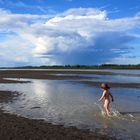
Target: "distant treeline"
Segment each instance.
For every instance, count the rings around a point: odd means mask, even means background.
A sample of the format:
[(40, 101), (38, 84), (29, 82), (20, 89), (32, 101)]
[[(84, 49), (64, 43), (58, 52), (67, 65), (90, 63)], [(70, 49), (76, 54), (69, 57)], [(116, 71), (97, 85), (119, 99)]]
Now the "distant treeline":
[(134, 65), (128, 64), (130, 65), (125, 65), (109, 64), (103, 64), (101, 65), (60, 65), (44, 66), (28, 66), (16, 67), (8, 68), (4, 67), (7, 69), (140, 69), (140, 64)]

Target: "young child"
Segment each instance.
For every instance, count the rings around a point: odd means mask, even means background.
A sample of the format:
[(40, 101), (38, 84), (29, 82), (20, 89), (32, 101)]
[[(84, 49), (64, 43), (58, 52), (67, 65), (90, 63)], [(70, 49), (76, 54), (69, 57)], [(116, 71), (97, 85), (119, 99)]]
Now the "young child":
[(101, 97), (99, 98), (98, 102), (99, 102), (104, 99), (105, 99), (104, 104), (104, 106), (103, 106), (108, 116), (110, 116), (110, 112), (111, 114), (109, 107), (110, 102), (110, 98), (108, 97), (111, 97), (113, 103), (114, 100), (112, 95), (109, 90), (110, 88), (107, 84), (103, 83), (101, 85), (102, 90), (103, 88), (103, 93)]

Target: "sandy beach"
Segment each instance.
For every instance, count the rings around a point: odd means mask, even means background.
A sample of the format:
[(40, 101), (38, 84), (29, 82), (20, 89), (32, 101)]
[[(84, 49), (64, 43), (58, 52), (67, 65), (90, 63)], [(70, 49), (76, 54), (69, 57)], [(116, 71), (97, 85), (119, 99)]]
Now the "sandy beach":
[[(0, 139), (3, 140), (64, 140), (62, 139), (69, 140), (111, 140), (116, 139), (116, 138), (105, 135), (98, 134), (94, 132), (92, 132), (88, 130), (77, 129), (76, 127), (67, 127), (67, 128), (61, 125), (54, 125), (46, 122), (42, 120), (35, 120), (26, 118), (12, 114), (6, 113), (1, 107), (0, 112)], [(101, 82), (85, 81), (87, 80), (82, 81), (82, 79), (87, 79), (96, 78), (92, 76), (74, 76), (70, 74), (87, 74), (112, 75), (114, 74), (110, 72), (96, 71), (63, 71), (59, 70), (55, 71), (47, 70), (48, 71), (36, 70), (1, 70), (0, 73), (0, 83), (27, 83), (31, 81), (23, 81), (19, 79), (21, 78), (38, 79), (59, 80), (67, 80), (72, 81), (72, 80), (81, 79), (78, 81), (74, 81), (75, 82), (79, 82), (83, 84), (86, 84), (90, 86), (99, 86)], [(7, 91), (0, 91), (0, 103), (15, 102), (13, 101), (17, 99), (15, 98), (21, 95), (22, 93)], [(112, 87), (123, 87), (140, 88), (140, 85), (137, 83), (110, 83), (108, 84)], [(17, 80), (7, 79), (4, 78), (17, 78)]]
[[(115, 140), (115, 138), (104, 135), (100, 135), (89, 131), (90, 130), (84, 130), (78, 129), (74, 127), (70, 127), (66, 128), (64, 126), (60, 125), (53, 125), (42, 120), (36, 120), (20, 117), (22, 116), (12, 115), (14, 114), (5, 113), (1, 107), (0, 112), (0, 139), (3, 140), (65, 140), (63, 139), (68, 140)], [(0, 103), (7, 102), (12, 102), (18, 96), (20, 96), (20, 93), (7, 91), (0, 91)]]
[[(81, 130), (74, 127), (65, 128), (64, 126), (58, 125), (53, 125), (49, 123), (45, 122), (41, 120), (33, 120), (19, 116), (7, 113), (5, 113), (1, 108), (0, 113), (0, 139), (5, 140), (28, 140), (26, 139), (35, 140), (64, 140), (62, 139), (69, 140), (111, 140), (116, 139), (105, 135), (101, 135), (88, 131), (90, 130)], [(71, 79), (69, 80), (76, 79), (81, 79), (84, 77), (80, 76), (62, 76), (52, 75), (55, 74), (62, 73), (66, 73), (70, 72), (53, 71), (33, 71), (21, 70), (17, 71), (13, 70), (9, 70), (5, 71), (0, 71), (0, 83), (26, 83), (30, 81), (20, 81), (4, 79), (5, 78), (24, 78), (43, 79), (60, 80)], [(12, 102), (18, 96), (20, 96), (20, 93), (7, 91), (0, 91), (0, 103), (7, 102)], [(76, 72), (77, 73), (83, 73), (83, 72)], [(75, 73), (74, 71), (70, 73), (74, 73)], [(85, 78), (89, 78), (91, 77), (87, 77)], [(84, 72), (84, 73), (87, 73), (88, 72)]]

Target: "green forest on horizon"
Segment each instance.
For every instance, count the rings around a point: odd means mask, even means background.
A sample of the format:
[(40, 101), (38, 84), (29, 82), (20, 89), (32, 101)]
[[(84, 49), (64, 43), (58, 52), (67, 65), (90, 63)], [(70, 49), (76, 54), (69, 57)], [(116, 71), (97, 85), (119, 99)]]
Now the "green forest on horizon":
[(56, 65), (48, 66), (50, 65), (46, 66), (29, 66), (13, 67), (1, 67), (1, 69), (140, 69), (140, 64), (134, 65), (130, 64), (126, 65), (110, 64), (103, 64), (101, 65)]

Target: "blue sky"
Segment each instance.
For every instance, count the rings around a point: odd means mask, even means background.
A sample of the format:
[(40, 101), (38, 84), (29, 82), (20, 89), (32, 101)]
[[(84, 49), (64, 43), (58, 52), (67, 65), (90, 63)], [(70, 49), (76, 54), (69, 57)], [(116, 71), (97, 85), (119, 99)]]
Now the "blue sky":
[(71, 0), (0, 0), (0, 51), (0, 67), (12, 66), (41, 65), (64, 65), (68, 64), (72, 65), (79, 64), (91, 65), (102, 64), (139, 64), (140, 62), (140, 0)]

